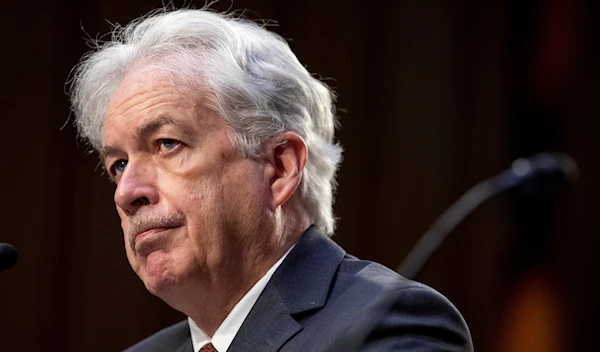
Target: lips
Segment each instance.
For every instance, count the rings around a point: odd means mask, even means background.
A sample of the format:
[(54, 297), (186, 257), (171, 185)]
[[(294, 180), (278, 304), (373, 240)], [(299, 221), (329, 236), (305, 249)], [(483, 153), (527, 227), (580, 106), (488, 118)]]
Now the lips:
[(126, 222), (123, 223), (123, 228), (126, 233), (127, 244), (132, 252), (140, 254), (142, 249), (158, 249), (165, 246), (167, 240), (172, 237), (173, 233), (169, 233), (176, 229), (185, 226), (186, 221), (184, 215), (178, 212), (173, 212), (166, 215), (161, 215), (150, 213), (144, 213), (140, 212), (131, 217), (128, 217)]
[(150, 228), (138, 233), (134, 237), (134, 243), (138, 243), (137, 242), (142, 240), (147, 237), (163, 232), (170, 229), (172, 229), (175, 227), (157, 227), (155, 228)]
[(169, 232), (179, 227), (153, 227), (138, 233), (132, 240), (132, 249), (139, 255), (146, 258), (151, 253), (155, 251), (168, 248), (168, 244), (173, 234)]

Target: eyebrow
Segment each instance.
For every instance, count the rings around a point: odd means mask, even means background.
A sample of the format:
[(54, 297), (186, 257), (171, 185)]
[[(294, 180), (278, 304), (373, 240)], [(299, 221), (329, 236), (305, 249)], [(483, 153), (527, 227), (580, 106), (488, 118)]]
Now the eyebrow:
[[(179, 125), (174, 119), (166, 115), (162, 115), (152, 120), (148, 121), (141, 125), (137, 127), (136, 132), (138, 138), (144, 139), (151, 135), (157, 131), (162, 127), (166, 125)], [(100, 151), (100, 158), (104, 164), (108, 156), (121, 152), (123, 150), (121, 148), (114, 146), (108, 145), (102, 147)]]
[(108, 145), (110, 146), (104, 146), (100, 149), (99, 154), (101, 160), (104, 165), (106, 163), (106, 159), (111, 155), (118, 154), (121, 150), (121, 148), (120, 148)]
[(159, 130), (162, 126), (171, 124), (174, 125), (178, 125), (178, 123), (172, 118), (166, 115), (160, 115), (160, 116), (141, 125), (137, 129), (137, 135), (143, 139)]

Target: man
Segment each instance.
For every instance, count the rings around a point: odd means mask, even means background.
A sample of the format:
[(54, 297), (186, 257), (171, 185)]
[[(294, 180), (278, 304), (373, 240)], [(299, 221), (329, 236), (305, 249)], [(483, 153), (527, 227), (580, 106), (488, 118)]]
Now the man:
[(378, 264), (352, 258), (327, 237), (335, 231), (332, 204), (336, 170), (341, 157), (341, 148), (334, 143), (334, 111), (331, 91), (304, 69), (283, 39), (251, 22), (203, 10), (183, 10), (157, 13), (115, 31), (112, 39), (82, 61), (75, 74), (71, 97), (79, 133), (99, 152), (109, 176), (116, 184), (114, 199), (122, 224), (128, 260), (149, 291), (190, 318), (168, 328), (133, 346), (129, 351), (254, 351), (345, 350), (462, 351), (472, 350), (468, 329), (459, 313), (443, 296), (424, 286), (405, 279)]

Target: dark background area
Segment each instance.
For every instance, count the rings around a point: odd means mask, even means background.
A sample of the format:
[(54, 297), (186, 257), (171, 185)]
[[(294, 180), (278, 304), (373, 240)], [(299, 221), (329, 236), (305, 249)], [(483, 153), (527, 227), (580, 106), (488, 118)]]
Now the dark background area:
[[(435, 218), (472, 185), (507, 168), (513, 159), (544, 150), (569, 152), (578, 162), (582, 173), (577, 185), (541, 195), (504, 194), (483, 205), (461, 224), (417, 278), (448, 296), (467, 318), (477, 351), (596, 351), (596, 321), (600, 311), (597, 266), (597, 222), (600, 199), (600, 147), (598, 51), (598, 2), (557, 0), (537, 1), (473, 1), (235, 0), (233, 9), (249, 8), (248, 17), (278, 20), (279, 26), (270, 28), (285, 37), (302, 62), (337, 91), (342, 126), (337, 135), (345, 150), (335, 211), (340, 220), (335, 238), (348, 252), (395, 268)], [(18, 248), (22, 257), (14, 269), (0, 273), (0, 351), (118, 351), (183, 317), (147, 292), (126, 261), (118, 218), (112, 200), (113, 186), (101, 173), (97, 160), (75, 136), (64, 86), (71, 69), (86, 51), (85, 31), (94, 38), (110, 31), (110, 23), (125, 23), (161, 5), (160, 1), (34, 0), (5, 4), (1, 17), (3, 75), (1, 114), (3, 123), (2, 188), (0, 242), (10, 242)], [(230, 7), (230, 1), (222, 1), (213, 7), (224, 10)]]

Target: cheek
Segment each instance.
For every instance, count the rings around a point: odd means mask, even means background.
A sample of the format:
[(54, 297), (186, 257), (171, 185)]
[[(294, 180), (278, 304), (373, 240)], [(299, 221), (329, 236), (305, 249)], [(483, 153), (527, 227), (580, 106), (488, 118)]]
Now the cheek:
[(200, 229), (204, 228), (209, 231), (216, 231), (216, 229), (223, 220), (223, 193), (223, 187), (217, 179), (207, 178), (200, 182), (197, 182), (192, 185), (193, 194), (188, 195), (188, 205), (192, 219), (198, 227)]
[[(199, 177), (193, 180), (187, 180), (178, 182), (172, 189), (178, 191), (171, 193), (169, 202), (177, 211), (183, 213), (186, 218), (188, 230), (194, 241), (206, 237), (206, 233), (216, 232), (215, 228), (222, 219), (222, 213), (221, 209), (222, 203), (222, 186), (219, 182), (218, 178), (208, 177)], [(204, 233), (201, 235), (197, 232)]]
[(223, 175), (223, 167), (224, 161), (216, 160), (211, 160), (219, 158), (210, 158), (198, 151), (189, 151), (166, 162), (159, 177), (158, 183), (163, 194), (168, 197), (171, 203), (185, 213), (195, 213), (195, 210), (203, 207), (217, 196), (220, 188), (222, 187), (221, 182)]
[(268, 210), (269, 189), (268, 184), (264, 182), (263, 174), (260, 167), (253, 163), (243, 164), (237, 168), (230, 171), (224, 179), (222, 201), (222, 205), (227, 213), (235, 214), (236, 220), (242, 222), (242, 226), (246, 227), (253, 227), (258, 226)]

